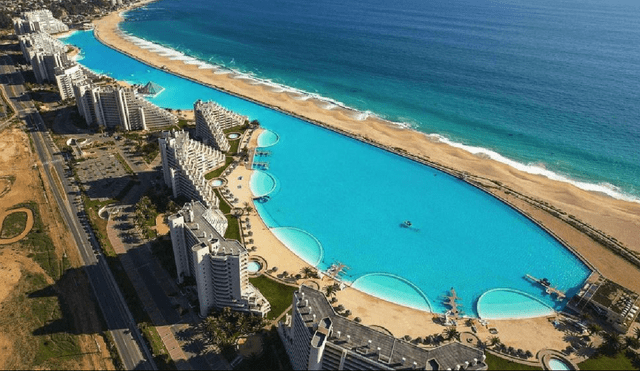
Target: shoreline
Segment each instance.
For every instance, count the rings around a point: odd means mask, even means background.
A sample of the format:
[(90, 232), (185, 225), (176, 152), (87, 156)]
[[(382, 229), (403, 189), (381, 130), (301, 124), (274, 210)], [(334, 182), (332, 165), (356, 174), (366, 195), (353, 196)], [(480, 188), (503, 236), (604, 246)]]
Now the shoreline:
[[(469, 168), (475, 170), (473, 165), (481, 163), (481, 168), (492, 167), (486, 163), (498, 162), (494, 160), (483, 158), (479, 158), (478, 156), (453, 147), (441, 142), (434, 142), (430, 140), (429, 135), (411, 129), (412, 133), (407, 134), (405, 133), (397, 135), (402, 138), (411, 137), (410, 144), (419, 147), (408, 150), (403, 146), (394, 146), (384, 141), (396, 133), (398, 133), (410, 131), (405, 128), (387, 128), (379, 132), (372, 131), (363, 131), (359, 132), (351, 126), (347, 125), (343, 127), (312, 118), (304, 114), (299, 114), (295, 113), (291, 110), (272, 104), (268, 102), (259, 100), (260, 94), (258, 94), (256, 98), (245, 95), (240, 92), (233, 91), (224, 86), (219, 86), (214, 83), (200, 80), (186, 75), (180, 72), (180, 68), (173, 70), (170, 66), (169, 59), (156, 55), (155, 56), (158, 61), (167, 60), (162, 65), (168, 66), (164, 71), (219, 90), (242, 98), (288, 115), (293, 116), (337, 133), (349, 136), (353, 139), (370, 144), (389, 152), (400, 155), (406, 158), (434, 168), (456, 177), (492, 195), (516, 210), (523, 215), (537, 224), (551, 234), (554, 238), (570, 248), (574, 255), (584, 261), (589, 262), (588, 267), (593, 270), (594, 264), (591, 263), (592, 260), (577, 254), (578, 249), (574, 249), (573, 246), (579, 246), (580, 242), (566, 236), (563, 233), (561, 238), (554, 228), (548, 226), (546, 222), (533, 215), (530, 210), (526, 210), (515, 203), (513, 199), (520, 200), (524, 199), (526, 204), (540, 209), (549, 205), (550, 210), (558, 209), (554, 204), (539, 200), (546, 200), (536, 194), (532, 195), (527, 192), (523, 192), (518, 189), (522, 187), (517, 181), (515, 185), (510, 184), (501, 184), (514, 180), (504, 176), (504, 174), (509, 174), (517, 180), (519, 179), (526, 183), (531, 182), (535, 184), (560, 183), (564, 186), (569, 187), (573, 185), (567, 183), (563, 183), (539, 176), (547, 180), (547, 182), (541, 181), (535, 181), (536, 176), (529, 174), (519, 174), (518, 170), (510, 167), (490, 174), (479, 173), (468, 171)], [(344, 292), (339, 292), (338, 296), (341, 302), (352, 303), (346, 306), (354, 309), (353, 313), (356, 313), (356, 306), (361, 306), (357, 312), (359, 316), (361, 312), (367, 312), (367, 306), (372, 303), (372, 295), (348, 287)], [(425, 315), (432, 317), (437, 313), (429, 313), (385, 301), (381, 306), (394, 308), (393, 313), (397, 312), (410, 315), (412, 319), (421, 318)], [(608, 196), (600, 195), (590, 195), (593, 193), (579, 189), (579, 191), (565, 190), (563, 196), (567, 193), (571, 196), (575, 197), (579, 200), (583, 198), (590, 199), (590, 197), (585, 197), (581, 193), (586, 193), (596, 199), (591, 199), (588, 204), (596, 203), (601, 206), (608, 206), (607, 200), (616, 200)], [(148, 65), (155, 68), (159, 68), (158, 66), (146, 60), (142, 56), (124, 51), (124, 48), (119, 48), (108, 43), (101, 36), (105, 36), (98, 33), (98, 26), (94, 32), (98, 40), (105, 45)], [(527, 319), (509, 320), (492, 320), (505, 325), (520, 327), (525, 325), (515, 325), (510, 322), (527, 323), (535, 323), (538, 327), (542, 321), (547, 322), (543, 316), (528, 320)], [(440, 156), (451, 154), (456, 160), (453, 165), (445, 160), (438, 159), (432, 160), (432, 153), (427, 151), (434, 148), (438, 151)], [(359, 124), (361, 129), (366, 124), (374, 121), (378, 121), (380, 125), (388, 125), (379, 119), (373, 118), (369, 118), (365, 120), (356, 120), (352, 118), (346, 118)], [(218, 74), (213, 76), (214, 78), (235, 80), (234, 82), (238, 84), (242, 83), (248, 85), (248, 83), (242, 79), (234, 79), (228, 76)], [(339, 110), (324, 110), (316, 108), (323, 114), (341, 117)], [(472, 161), (471, 165), (456, 167), (455, 164), (460, 164), (467, 161)], [(123, 40), (121, 40), (124, 45), (129, 45), (131, 50), (138, 47)], [(640, 225), (640, 217), (636, 217), (636, 221), (628, 222), (631, 224)], [(636, 210), (633, 208), (627, 213), (634, 216), (640, 215), (640, 213), (635, 214)], [(254, 86), (257, 92), (259, 93), (266, 89)], [(182, 64), (181, 60), (170, 61), (177, 65)], [(496, 167), (504, 167), (509, 166), (504, 164), (498, 163)], [(403, 336), (395, 330), (394, 330), (395, 336)], [(627, 201), (617, 200), (624, 206)], [(376, 297), (373, 297), (373, 302), (381, 300)], [(182, 70), (188, 70), (189, 66), (183, 66)], [(432, 148), (425, 149), (420, 147), (425, 145)], [(442, 150), (443, 146), (447, 146), (452, 148)], [(118, 33), (114, 31), (113, 36), (119, 37)], [(637, 246), (633, 245), (640, 251), (640, 242)], [(296, 254), (284, 247), (290, 254)], [(278, 94), (282, 94), (271, 91), (271, 95)], [(303, 260), (298, 257), (302, 264), (306, 265)], [(417, 136), (422, 136), (422, 140), (416, 139)], [(609, 206), (608, 208), (615, 209), (615, 206)], [(567, 239), (568, 242), (563, 243), (563, 239)], [(275, 255), (277, 258), (280, 266), (279, 256)], [(392, 314), (389, 319), (396, 318)], [(562, 218), (556, 217), (557, 219), (565, 221)], [(142, 6), (146, 4), (137, 4), (137, 6)], [(580, 217), (580, 213), (573, 213)], [(501, 179), (500, 181), (492, 179), (493, 178)], [(554, 201), (552, 196), (549, 201)], [(565, 215), (573, 215), (566, 212)], [(610, 278), (612, 275), (604, 275)], [(384, 327), (390, 327), (386, 323)], [(393, 328), (399, 327), (394, 324)], [(302, 103), (307, 101), (296, 101)], [(404, 320), (399, 321), (406, 324)], [(640, 207), (636, 208), (640, 212)], [(117, 22), (115, 28), (117, 31)], [(563, 188), (555, 186), (554, 188)], [(553, 217), (551, 214), (547, 217)], [(415, 313), (417, 311), (423, 314)], [(402, 142), (403, 138), (398, 141)]]
[[(609, 248), (628, 257), (637, 259), (632, 250), (640, 253), (640, 242), (632, 231), (640, 229), (640, 204), (616, 199), (606, 195), (583, 190), (570, 184), (552, 180), (543, 176), (530, 174), (493, 160), (478, 156), (440, 141), (434, 142), (431, 136), (414, 130), (392, 126), (378, 119), (354, 120), (338, 110), (323, 110), (314, 103), (293, 100), (293, 107), (300, 106), (304, 112), (299, 113), (279, 94), (260, 86), (251, 85), (241, 79), (235, 79), (224, 74), (206, 74), (207, 70), (198, 70), (198, 66), (186, 65), (181, 61), (169, 59), (143, 49), (122, 38), (118, 26), (122, 11), (107, 16), (95, 22), (94, 36), (103, 44), (151, 67), (157, 68), (205, 86), (213, 88), (312, 123), (422, 163), (461, 178), (498, 198), (513, 207), (514, 203), (509, 200), (511, 195), (525, 200), (530, 204), (544, 209), (596, 239), (608, 242)], [(248, 95), (245, 90), (254, 91), (254, 97)], [(366, 130), (365, 124), (370, 124), (372, 130)], [(438, 150), (436, 161), (433, 150)], [(576, 246), (568, 240), (567, 245)], [(191, 77), (185, 71), (193, 72)], [(527, 211), (519, 210), (526, 216)], [(273, 103), (273, 95), (278, 97)], [(635, 266), (640, 267), (639, 259)], [(594, 223), (600, 228), (592, 227)], [(354, 128), (354, 121), (358, 128)]]
[[(137, 43), (127, 38), (133, 38), (150, 45), (171, 51), (175, 55), (165, 57), (170, 58), (181, 57), (175, 60), (191, 64), (207, 66), (202, 68), (213, 69), (215, 74), (224, 74), (232, 79), (248, 81), (250, 85), (263, 85), (268, 87), (272, 92), (285, 94), (292, 99), (299, 101), (311, 100), (325, 110), (341, 110), (351, 114), (356, 114), (359, 118), (349, 117), (358, 121), (365, 121), (369, 119), (388, 125), (413, 131), (425, 136), (430, 140), (447, 144), (453, 147), (461, 149), (476, 156), (484, 157), (509, 166), (525, 173), (542, 176), (554, 181), (566, 183), (586, 191), (605, 195), (614, 199), (640, 204), (640, 196), (625, 192), (619, 187), (606, 181), (593, 181), (581, 178), (580, 175), (570, 175), (546, 169), (545, 164), (529, 163), (523, 162), (509, 158), (496, 151), (489, 148), (454, 141), (439, 133), (430, 133), (418, 130), (409, 122), (395, 121), (368, 110), (363, 111), (329, 97), (313, 93), (272, 81), (268, 78), (254, 76), (251, 72), (245, 72), (222, 65), (198, 59), (181, 51), (157, 42), (149, 41), (140, 37), (121, 30), (118, 23), (116, 27), (116, 33), (127, 42), (139, 47)], [(205, 85), (270, 108), (279, 110), (279, 107), (266, 104), (249, 96), (195, 79), (167, 70), (167, 71), (200, 84)], [(158, 67), (110, 44), (102, 42), (107, 46), (115, 49), (154, 68)], [(314, 121), (304, 116), (299, 117), (295, 112), (286, 110), (282, 112), (309, 121)], [(134, 8), (118, 13), (122, 20), (124, 13)], [(156, 2), (161, 0), (150, 0)]]

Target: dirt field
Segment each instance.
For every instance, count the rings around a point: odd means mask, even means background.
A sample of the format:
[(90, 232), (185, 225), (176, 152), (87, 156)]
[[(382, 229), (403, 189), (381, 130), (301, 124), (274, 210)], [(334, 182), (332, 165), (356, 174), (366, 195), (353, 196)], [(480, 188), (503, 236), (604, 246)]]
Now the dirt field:
[(34, 209), (33, 216), (27, 224), (28, 233), (22, 233), (10, 243), (0, 245), (0, 369), (58, 369), (115, 369), (101, 333), (103, 329), (99, 310), (91, 298), (91, 292), (81, 265), (76, 247), (68, 243), (72, 240), (57, 211), (48, 202), (52, 197), (48, 188), (46, 195), (39, 173), (40, 166), (34, 167), (37, 159), (32, 152), (27, 135), (19, 129), (9, 128), (0, 133), (0, 219), (4, 219), (8, 210), (19, 206)]

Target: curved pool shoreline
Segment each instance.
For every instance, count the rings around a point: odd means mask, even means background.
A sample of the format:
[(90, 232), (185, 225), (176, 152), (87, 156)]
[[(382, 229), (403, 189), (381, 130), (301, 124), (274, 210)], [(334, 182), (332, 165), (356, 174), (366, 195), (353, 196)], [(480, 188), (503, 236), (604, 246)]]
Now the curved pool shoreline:
[[(488, 192), (479, 185), (472, 182), (467, 179), (462, 172), (456, 172), (455, 170), (444, 167), (426, 160), (379, 144), (362, 137), (355, 136), (332, 127), (297, 116), (281, 110), (276, 107), (271, 107), (252, 100), (245, 97), (239, 97), (258, 104), (264, 107), (270, 108), (290, 116), (299, 118), (309, 123), (319, 126), (336, 133), (347, 136), (359, 142), (372, 145), (378, 148), (393, 154), (399, 155), (404, 158), (420, 164), (425, 165), (443, 172), (457, 178), (491, 196), (492, 196), (521, 214), (544, 230), (557, 241), (559, 242), (594, 272), (593, 266), (567, 244), (546, 228), (533, 219), (526, 213), (492, 193)], [(219, 89), (213, 88), (226, 94), (233, 94)], [(194, 81), (199, 84), (211, 88), (209, 85)], [(173, 74), (182, 78), (186, 77), (177, 74)]]

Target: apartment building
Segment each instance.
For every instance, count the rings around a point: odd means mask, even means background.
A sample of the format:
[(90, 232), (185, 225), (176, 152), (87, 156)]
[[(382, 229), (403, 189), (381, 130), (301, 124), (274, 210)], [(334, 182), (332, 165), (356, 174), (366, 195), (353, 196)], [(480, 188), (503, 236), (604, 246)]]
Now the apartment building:
[(163, 138), (159, 138), (160, 149), (162, 158), (164, 181), (172, 189), (174, 197), (183, 196), (191, 200), (199, 201), (212, 208), (218, 208), (219, 202), (212, 186), (205, 179), (205, 174), (225, 163), (225, 158), (224, 154), (202, 143), (189, 138), (188, 132), (183, 131), (164, 132)]
[(54, 18), (50, 10), (46, 9), (41, 9), (22, 13), (22, 15), (18, 18), (13, 19), (14, 30), (16, 35), (26, 34), (36, 32), (42, 32), (50, 34), (65, 32), (69, 30), (68, 26), (58, 19)]
[(335, 313), (323, 293), (303, 285), (293, 294), (292, 315), (287, 314), (285, 322), (279, 324), (278, 331), (285, 347), (293, 368), (299, 370), (396, 370), (405, 369), (428, 370), (487, 370), (486, 358), (482, 350), (457, 342), (452, 342), (435, 348), (425, 349), (377, 330), (352, 321)]
[(242, 125), (247, 121), (247, 117), (240, 115), (225, 108), (211, 101), (205, 102), (199, 100), (194, 103), (194, 111), (196, 123), (196, 137), (202, 140), (204, 143), (224, 152), (229, 151), (230, 145), (223, 131), (229, 128)]
[(127, 131), (134, 130), (154, 130), (169, 127), (177, 124), (179, 120), (176, 116), (138, 96), (135, 89), (112, 84), (98, 85), (89, 80), (80, 78), (71, 82), (80, 114), (84, 117), (88, 125), (97, 125), (108, 128), (113, 128), (117, 127)]
[(200, 306), (200, 316), (204, 317), (214, 308), (230, 307), (232, 310), (250, 312), (264, 316), (270, 311), (270, 304), (259, 291), (249, 282), (247, 269), (248, 259), (248, 253), (244, 246), (235, 240), (227, 240), (223, 236), (227, 228), (227, 220), (220, 210), (207, 208), (200, 202), (189, 202), (176, 214), (169, 217), (169, 225), (179, 282), (183, 282), (184, 278), (188, 276), (195, 278)]
[(18, 36), (20, 47), (25, 58), (32, 67), (37, 83), (50, 82), (56, 82), (56, 68), (66, 68), (75, 63), (69, 59), (66, 53), (66, 46), (60, 41), (43, 32), (36, 32)]

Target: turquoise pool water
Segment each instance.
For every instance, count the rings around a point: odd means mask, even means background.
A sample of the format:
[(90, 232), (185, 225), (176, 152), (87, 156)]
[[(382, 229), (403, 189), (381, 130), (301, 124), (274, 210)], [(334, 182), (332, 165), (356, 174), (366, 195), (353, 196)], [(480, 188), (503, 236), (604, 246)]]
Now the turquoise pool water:
[(276, 182), (275, 178), (271, 175), (264, 171), (259, 170), (255, 170), (251, 176), (250, 183), (250, 187), (254, 197), (260, 197), (265, 196), (273, 192), (276, 188)]
[[(590, 273), (588, 268), (542, 229), (506, 205), (485, 193), (449, 175), (267, 108), (149, 67), (97, 43), (90, 32), (78, 32), (66, 40), (80, 47), (86, 67), (135, 83), (155, 82), (166, 88), (163, 92), (150, 100), (164, 107), (189, 109), (196, 99), (211, 100), (260, 122), (272, 135), (266, 134), (260, 145), (269, 146), (270, 156), (255, 159), (269, 162), (268, 174), (276, 186), (270, 188), (266, 177), (252, 178), (251, 185), (255, 195), (270, 189), (268, 202), (256, 203), (256, 209), (276, 236), (301, 258), (323, 270), (338, 260), (349, 267), (343, 279), (361, 290), (398, 303), (426, 310), (444, 312), (443, 297), (453, 286), (461, 297), (460, 304), (467, 315), (476, 316), (478, 300), (484, 293), (497, 288), (508, 288), (524, 293), (555, 309), (563, 309), (565, 302), (557, 302), (544, 293), (541, 287), (524, 279), (525, 274), (547, 278), (570, 297), (576, 292)], [(491, 296), (481, 309), (491, 312), (493, 302), (495, 312), (505, 311), (510, 316), (513, 310)], [(412, 221), (412, 228), (400, 227), (404, 220)], [(506, 296), (522, 304), (524, 299), (516, 296)]]
[(554, 313), (554, 309), (540, 300), (535, 298), (528, 294), (509, 289), (495, 289), (485, 293), (478, 299), (477, 310), (479, 316), (484, 319), (530, 318), (550, 315)]
[(240, 136), (240, 134), (238, 133), (230, 133), (227, 137), (230, 139), (238, 139)]
[(258, 146), (263, 147), (269, 147), (274, 145), (279, 141), (279, 137), (275, 132), (268, 130), (263, 131), (258, 138)]
[(250, 261), (247, 266), (247, 269), (249, 273), (254, 273), (258, 272), (262, 268), (261, 264), (255, 261)]
[(567, 364), (563, 361), (555, 358), (551, 358), (548, 363), (551, 370), (557, 370), (561, 371), (568, 370), (572, 370), (572, 368)]
[(211, 185), (215, 187), (218, 187), (223, 185), (225, 183), (220, 179), (214, 179), (213, 181), (212, 179)]

